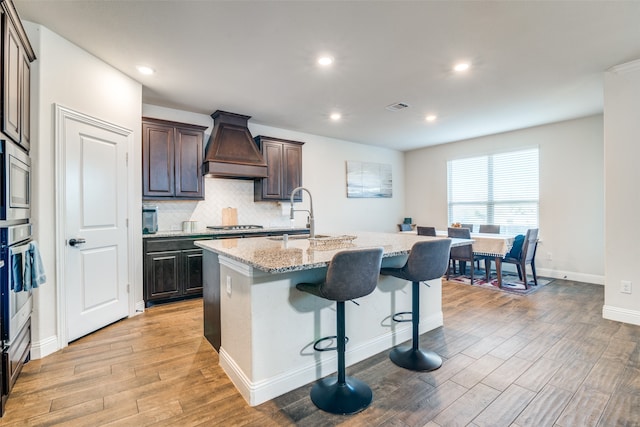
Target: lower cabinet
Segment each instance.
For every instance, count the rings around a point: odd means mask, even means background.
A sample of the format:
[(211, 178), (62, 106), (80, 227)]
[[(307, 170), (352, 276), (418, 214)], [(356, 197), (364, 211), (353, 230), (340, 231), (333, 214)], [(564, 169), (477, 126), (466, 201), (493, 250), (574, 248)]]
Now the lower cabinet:
[(144, 240), (144, 299), (147, 306), (151, 305), (155, 302), (161, 302), (193, 296), (202, 296), (202, 249), (196, 247), (193, 242), (197, 240), (211, 239), (211, 235), (185, 238), (149, 238)]

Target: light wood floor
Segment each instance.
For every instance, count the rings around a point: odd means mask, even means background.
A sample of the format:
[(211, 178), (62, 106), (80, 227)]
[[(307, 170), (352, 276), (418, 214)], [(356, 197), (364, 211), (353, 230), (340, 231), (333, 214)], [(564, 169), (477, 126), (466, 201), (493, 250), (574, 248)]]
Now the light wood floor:
[(640, 426), (640, 327), (602, 320), (603, 292), (602, 286), (556, 281), (530, 296), (518, 296), (446, 282), (443, 291), (445, 326), (421, 336), (422, 346), (435, 350), (446, 359), (442, 368), (430, 373), (414, 373), (392, 365), (386, 351), (347, 369), (349, 374), (367, 382), (374, 391), (374, 403), (364, 411), (354, 416), (332, 416), (316, 409), (308, 397), (309, 385), (254, 408), (248, 406), (217, 364), (219, 358), (202, 335), (202, 308), (201, 299), (150, 308), (145, 314), (119, 322), (74, 343), (67, 348), (45, 358), (29, 362), (17, 382), (0, 425), (142, 426), (147, 425), (193, 426), (197, 425), (304, 426), (344, 425), (349, 426)]

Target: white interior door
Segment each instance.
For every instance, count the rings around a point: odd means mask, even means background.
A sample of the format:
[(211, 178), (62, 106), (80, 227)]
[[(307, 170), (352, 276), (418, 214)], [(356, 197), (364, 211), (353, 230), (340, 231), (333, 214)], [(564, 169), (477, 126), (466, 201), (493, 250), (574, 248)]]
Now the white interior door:
[(64, 212), (65, 218), (62, 233), (65, 240), (64, 253), (64, 279), (66, 307), (67, 340), (72, 341), (127, 316), (129, 308), (127, 250), (127, 154), (128, 140), (127, 136), (113, 130), (101, 122), (74, 117), (64, 116), (62, 126), (64, 169)]

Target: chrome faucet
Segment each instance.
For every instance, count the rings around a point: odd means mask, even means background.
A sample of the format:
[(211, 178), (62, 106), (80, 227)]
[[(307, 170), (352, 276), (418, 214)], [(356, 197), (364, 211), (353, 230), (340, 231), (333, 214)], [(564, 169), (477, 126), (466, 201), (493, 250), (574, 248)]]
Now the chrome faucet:
[[(312, 196), (308, 189), (301, 187), (297, 187), (291, 192), (290, 203), (291, 203), (290, 210), (290, 219), (293, 220), (294, 218), (294, 212), (299, 211), (303, 211), (308, 213), (308, 226), (310, 230), (310, 236), (311, 238), (315, 237), (315, 223), (314, 218)], [(308, 194), (310, 201), (310, 210), (300, 209), (294, 209), (294, 197), (297, 192), (303, 190)]]

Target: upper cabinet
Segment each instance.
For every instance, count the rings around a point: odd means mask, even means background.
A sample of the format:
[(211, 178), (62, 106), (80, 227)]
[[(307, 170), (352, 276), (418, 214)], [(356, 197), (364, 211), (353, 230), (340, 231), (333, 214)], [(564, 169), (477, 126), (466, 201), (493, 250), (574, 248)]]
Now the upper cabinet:
[(4, 0), (0, 2), (2, 45), (2, 101), (1, 105), (2, 123), (2, 132), (23, 148), (28, 151), (30, 147), (30, 63), (35, 60), (35, 55), (13, 5), (11, 1)]
[[(266, 201), (289, 200), (293, 189), (302, 185), (302, 142), (288, 140), (264, 136), (257, 136), (254, 139), (258, 145), (267, 164), (267, 169), (268, 177), (254, 181), (254, 201)], [(302, 194), (299, 192), (294, 199), (296, 201), (302, 201)]]
[(204, 126), (193, 125), (148, 118), (143, 118), (142, 125), (143, 189), (143, 199), (190, 199), (199, 200), (204, 199), (204, 181), (202, 173)]

